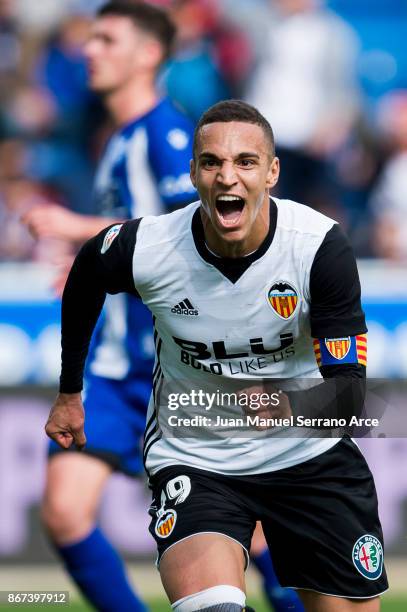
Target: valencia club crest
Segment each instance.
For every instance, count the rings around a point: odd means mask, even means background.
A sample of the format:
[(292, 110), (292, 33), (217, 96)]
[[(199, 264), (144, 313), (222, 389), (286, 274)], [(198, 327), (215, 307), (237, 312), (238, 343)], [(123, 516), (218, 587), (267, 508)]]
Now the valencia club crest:
[(289, 319), (294, 314), (299, 300), (298, 293), (292, 284), (285, 281), (276, 281), (267, 292), (267, 299), (270, 306), (278, 316), (285, 320)]
[(327, 349), (332, 356), (333, 357), (338, 360), (343, 360), (348, 354), (351, 347), (351, 341), (350, 337), (343, 337), (341, 338), (336, 338), (328, 339), (330, 338), (325, 339), (325, 345)]
[(155, 527), (155, 532), (157, 536), (161, 538), (165, 538), (172, 534), (177, 518), (177, 514), (175, 510), (169, 509), (162, 514), (157, 520)]

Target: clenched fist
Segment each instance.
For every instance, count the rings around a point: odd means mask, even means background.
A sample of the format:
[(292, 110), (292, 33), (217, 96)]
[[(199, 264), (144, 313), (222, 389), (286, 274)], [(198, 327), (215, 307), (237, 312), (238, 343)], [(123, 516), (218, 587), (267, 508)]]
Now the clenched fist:
[(82, 449), (86, 443), (86, 437), (84, 431), (84, 410), (80, 393), (74, 393), (70, 394), (64, 393), (59, 393), (51, 410), (45, 428), (46, 434), (63, 448), (67, 449), (74, 443), (78, 449)]

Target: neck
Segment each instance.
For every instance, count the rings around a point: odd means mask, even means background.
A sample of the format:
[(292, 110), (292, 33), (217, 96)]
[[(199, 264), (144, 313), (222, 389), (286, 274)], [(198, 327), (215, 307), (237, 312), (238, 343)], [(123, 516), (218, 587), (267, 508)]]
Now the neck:
[(130, 81), (120, 88), (105, 95), (104, 100), (106, 106), (116, 126), (121, 126), (149, 112), (156, 104), (159, 97), (154, 84), (150, 77), (141, 77), (136, 80)]

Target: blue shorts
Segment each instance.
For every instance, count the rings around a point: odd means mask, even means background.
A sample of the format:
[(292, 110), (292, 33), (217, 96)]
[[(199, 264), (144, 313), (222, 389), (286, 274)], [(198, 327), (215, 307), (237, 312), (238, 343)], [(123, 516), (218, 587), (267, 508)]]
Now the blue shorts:
[[(109, 464), (115, 471), (119, 471), (132, 476), (138, 475), (144, 471), (142, 456), (142, 440), (144, 432), (147, 407), (151, 391), (151, 380), (131, 380), (119, 381), (91, 375), (86, 378), (84, 395), (86, 447), (82, 452), (99, 458)], [(67, 452), (52, 441), (49, 446), (49, 456), (59, 452)], [(75, 447), (69, 451), (77, 451)]]

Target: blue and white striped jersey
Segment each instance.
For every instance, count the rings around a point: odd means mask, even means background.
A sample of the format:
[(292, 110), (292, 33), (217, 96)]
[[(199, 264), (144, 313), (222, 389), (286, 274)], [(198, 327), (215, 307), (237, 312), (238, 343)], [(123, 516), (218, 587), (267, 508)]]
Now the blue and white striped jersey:
[[(168, 212), (195, 199), (196, 193), (189, 178), (189, 164), (192, 154), (193, 126), (187, 117), (166, 97), (145, 115), (126, 125), (113, 135), (108, 143), (96, 174), (94, 194), (96, 208), (101, 216), (129, 219)], [(87, 373), (117, 380), (150, 378), (154, 351), (151, 327), (151, 314), (140, 301), (126, 294), (107, 297), (104, 310), (94, 334), (87, 364)]]

